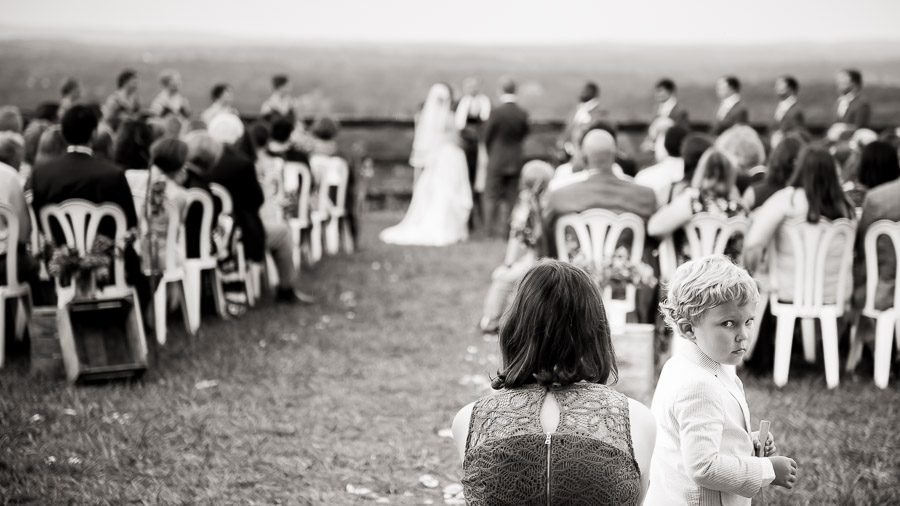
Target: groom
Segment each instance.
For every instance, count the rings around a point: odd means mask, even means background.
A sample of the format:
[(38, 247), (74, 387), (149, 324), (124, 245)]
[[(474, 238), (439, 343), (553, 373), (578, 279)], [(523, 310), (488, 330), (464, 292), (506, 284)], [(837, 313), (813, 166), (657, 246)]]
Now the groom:
[[(485, 141), (488, 153), (487, 178), (484, 196), (484, 224), (485, 232), (488, 237), (501, 237), (509, 222), (509, 216), (517, 198), (519, 178), (523, 162), (523, 142), (529, 132), (528, 115), (526, 111), (516, 104), (516, 83), (509, 78), (501, 78), (499, 85), (499, 100), (502, 104), (491, 112), (485, 130)], [(496, 221), (501, 220), (500, 232), (497, 232)]]

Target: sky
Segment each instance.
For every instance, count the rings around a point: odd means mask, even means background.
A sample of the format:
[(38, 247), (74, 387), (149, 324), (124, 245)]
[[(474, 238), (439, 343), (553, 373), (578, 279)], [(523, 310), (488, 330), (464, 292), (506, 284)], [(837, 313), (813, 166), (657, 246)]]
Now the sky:
[(472, 44), (565, 44), (604, 41), (649, 44), (768, 44), (786, 41), (825, 42), (900, 40), (900, 0), (744, 0), (738, 3), (727, 0), (529, 0), (314, 0), (153, 0), (145, 2), (123, 0), (0, 0), (0, 27), (35, 30), (40, 34), (82, 34), (90, 31), (121, 32), (134, 36), (168, 33), (209, 35), (210, 39), (231, 38), (276, 41), (354, 42), (361, 41)]

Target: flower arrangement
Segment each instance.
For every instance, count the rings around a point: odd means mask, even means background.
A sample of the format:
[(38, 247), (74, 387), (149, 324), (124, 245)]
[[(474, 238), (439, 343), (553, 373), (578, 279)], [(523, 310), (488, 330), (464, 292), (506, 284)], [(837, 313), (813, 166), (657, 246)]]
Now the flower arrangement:
[(579, 248), (577, 238), (572, 234), (566, 233), (566, 241), (569, 251), (574, 253), (570, 256), (572, 264), (586, 271), (597, 284), (602, 289), (608, 286), (613, 290), (614, 295), (622, 293), (628, 285), (654, 287), (657, 283), (652, 267), (642, 262), (634, 263), (630, 260), (628, 249), (623, 246), (619, 246), (610, 257), (604, 258), (599, 268), (593, 260), (586, 255)]
[(80, 287), (89, 286), (93, 283), (101, 287), (109, 284), (111, 280), (110, 269), (114, 257), (122, 254), (125, 248), (135, 241), (137, 234), (136, 230), (130, 229), (119, 245), (107, 236), (101, 234), (96, 237), (91, 248), (86, 254), (82, 255), (76, 248), (65, 245), (58, 246), (46, 239), (45, 244), (44, 258), (49, 258), (47, 265), (48, 273), (62, 284), (67, 285), (75, 281)]

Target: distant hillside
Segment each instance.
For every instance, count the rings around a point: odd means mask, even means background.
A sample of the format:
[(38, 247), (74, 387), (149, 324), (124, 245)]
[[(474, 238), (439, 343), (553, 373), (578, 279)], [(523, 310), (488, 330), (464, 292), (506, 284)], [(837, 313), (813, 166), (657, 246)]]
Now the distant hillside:
[(732, 72), (744, 81), (744, 95), (751, 108), (751, 121), (767, 122), (775, 109), (772, 82), (781, 73), (791, 72), (801, 81), (801, 99), (811, 123), (830, 123), (837, 94), (833, 83), (835, 71), (852, 65), (864, 72), (867, 93), (875, 104), (874, 122), (881, 125), (900, 124), (900, 47), (899, 43), (741, 47), (654, 47), (606, 45), (567, 47), (507, 47), (315, 45), (286, 46), (271, 44), (143, 44), (133, 40), (121, 43), (56, 40), (1, 40), (0, 49), (0, 104), (14, 104), (30, 109), (42, 101), (55, 100), (62, 77), (75, 75), (85, 83), (87, 99), (100, 101), (113, 90), (115, 78), (121, 68), (133, 67), (142, 75), (141, 101), (148, 105), (158, 88), (156, 77), (162, 68), (177, 67), (184, 77), (186, 94), (197, 112), (208, 105), (208, 90), (219, 80), (235, 85), (239, 110), (253, 114), (269, 92), (269, 77), (275, 73), (287, 73), (293, 78), (295, 94), (306, 95), (309, 112), (328, 111), (343, 115), (411, 116), (433, 82), (444, 81), (457, 85), (466, 75), (480, 75), (491, 92), (498, 77), (507, 73), (519, 79), (523, 105), (537, 118), (562, 118), (570, 112), (583, 81), (593, 79), (601, 85), (603, 102), (617, 120), (646, 120), (652, 110), (652, 86), (659, 77), (668, 76), (679, 82), (681, 99), (696, 120), (711, 120), (716, 103), (712, 85), (719, 75)]

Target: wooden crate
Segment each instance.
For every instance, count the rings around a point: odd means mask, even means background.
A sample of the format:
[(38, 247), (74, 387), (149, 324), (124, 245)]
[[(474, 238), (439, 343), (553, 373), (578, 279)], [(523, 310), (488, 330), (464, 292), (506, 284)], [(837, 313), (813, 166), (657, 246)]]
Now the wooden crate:
[(618, 382), (614, 387), (619, 391), (648, 405), (652, 398), (655, 386), (654, 347), (654, 326), (650, 324), (636, 324), (631, 323), (621, 326), (612, 327), (612, 342), (616, 354), (618, 369)]
[(140, 376), (147, 370), (147, 347), (139, 308), (134, 303), (136, 296), (129, 295), (124, 297), (72, 301), (60, 310), (59, 333), (67, 378), (72, 382), (134, 377)]
[(29, 332), (31, 349), (30, 358), (30, 369), (32, 374), (51, 378), (57, 378), (63, 376), (64, 368), (63, 358), (59, 338), (59, 326), (58, 309), (54, 306), (39, 306), (33, 308), (29, 322)]

